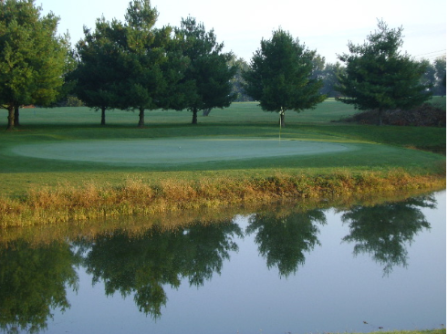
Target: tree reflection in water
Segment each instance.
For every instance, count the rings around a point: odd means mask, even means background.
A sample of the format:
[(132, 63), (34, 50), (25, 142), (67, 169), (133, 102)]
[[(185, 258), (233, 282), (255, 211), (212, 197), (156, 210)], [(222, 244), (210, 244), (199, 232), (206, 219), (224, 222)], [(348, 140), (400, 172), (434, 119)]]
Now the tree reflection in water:
[[(95, 235), (94, 239), (82, 237), (71, 243), (54, 241), (36, 246), (19, 239), (0, 246), (0, 329), (8, 333), (16, 333), (20, 331), (39, 332), (47, 328), (47, 320), (52, 317), (51, 310), (70, 308), (65, 289), (69, 287), (76, 289), (78, 280), (74, 267), (81, 264), (93, 277), (93, 283), (104, 282), (106, 295), (111, 295), (118, 292), (126, 297), (132, 295), (139, 310), (156, 318), (161, 317), (161, 309), (168, 301), (163, 285), (178, 288), (184, 278), (189, 284), (200, 287), (216, 273), (220, 274), (225, 260), (229, 259), (232, 252), (239, 251), (235, 239), (243, 236), (243, 232), (237, 223), (232, 220), (191, 224), (186, 228), (167, 230), (155, 227), (136, 234), (120, 229)], [(355, 243), (354, 254), (371, 253), (374, 260), (384, 265), (384, 274), (389, 274), (397, 264), (406, 267), (408, 254), (406, 247), (421, 230), (431, 228), (420, 208), (436, 208), (435, 196), (421, 196), (403, 201), (367, 207), (355, 206), (342, 213), (342, 222), (348, 224), (349, 233), (342, 241)], [(268, 268), (277, 267), (281, 276), (285, 277), (297, 272), (299, 265), (305, 265), (305, 252), (311, 252), (316, 245), (320, 245), (318, 224), (326, 225), (325, 210), (317, 209), (306, 211), (288, 211), (282, 207), (250, 215), (245, 234), (254, 234), (260, 255), (266, 258)]]
[(230, 258), (230, 252), (235, 252), (239, 249), (232, 236), (242, 236), (239, 226), (232, 222), (208, 224), (195, 224), (186, 229), (182, 229), (175, 231), (162, 231), (156, 227), (138, 235), (129, 235), (126, 231), (117, 230), (109, 234), (97, 236), (86, 255), (83, 263), (87, 272), (92, 274), (94, 283), (104, 281), (106, 294), (111, 295), (118, 291), (125, 297), (134, 293), (134, 299), (140, 311), (158, 318), (161, 314), (161, 308), (166, 305), (167, 299), (163, 286), (167, 284), (174, 288), (180, 287), (181, 278), (188, 278), (190, 285), (202, 286), (205, 280), (210, 280), (215, 272), (220, 274), (223, 265), (223, 261)]
[(371, 253), (374, 260), (383, 265), (384, 276), (390, 274), (394, 266), (399, 265), (407, 268), (407, 254), (406, 243), (412, 243), (414, 236), (424, 228), (429, 230), (430, 226), (420, 208), (436, 208), (436, 201), (433, 195), (427, 195), (414, 198), (410, 198), (405, 201), (372, 206), (356, 206), (345, 212), (342, 216), (342, 221), (349, 224), (350, 234), (343, 238), (343, 242), (355, 242), (354, 253), (355, 256), (362, 253)]
[(19, 240), (9, 243), (7, 247), (0, 247), (0, 328), (7, 333), (17, 333), (22, 330), (32, 333), (41, 332), (47, 328), (47, 320), (52, 317), (51, 310), (60, 309), (64, 311), (71, 306), (66, 297), (66, 286), (77, 289), (78, 277), (73, 267), (80, 261), (73, 254), (68, 243), (62, 242), (55, 242), (37, 247), (33, 247), (27, 242)]
[(304, 212), (299, 212), (285, 213), (278, 210), (255, 214), (249, 218), (249, 225), (246, 230), (247, 234), (256, 233), (255, 241), (259, 246), (259, 251), (262, 256), (266, 257), (268, 269), (276, 265), (281, 276), (287, 276), (297, 271), (299, 264), (303, 265), (305, 262), (305, 257), (304, 253), (312, 251), (315, 245), (320, 245), (317, 235), (319, 231), (315, 223), (326, 224), (326, 217), (322, 210), (317, 209)]

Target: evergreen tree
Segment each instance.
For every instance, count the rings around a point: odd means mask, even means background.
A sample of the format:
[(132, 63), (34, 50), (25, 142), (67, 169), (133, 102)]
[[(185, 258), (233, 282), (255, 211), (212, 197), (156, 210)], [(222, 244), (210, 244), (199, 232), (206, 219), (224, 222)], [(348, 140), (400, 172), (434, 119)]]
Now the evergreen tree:
[(382, 125), (382, 115), (385, 110), (401, 108), (408, 109), (418, 105), (429, 99), (431, 95), (430, 86), (420, 81), (427, 67), (423, 64), (413, 60), (406, 54), (401, 54), (398, 49), (403, 45), (402, 34), (403, 28), (391, 29), (382, 21), (378, 21), (378, 30), (370, 34), (363, 45), (354, 45), (351, 41), (348, 45), (350, 54), (339, 55), (339, 59), (346, 64), (346, 69), (339, 77), (339, 83), (336, 88), (342, 95), (338, 100), (352, 105), (361, 110), (378, 110), (378, 125)]
[(69, 44), (67, 36), (61, 37), (56, 36), (57, 25), (59, 20), (53, 13), (40, 17), (41, 7), (34, 6), (34, 0), (7, 0), (0, 2), (0, 74), (0, 107), (7, 109), (8, 113), (8, 129), (13, 129), (15, 125), (15, 110), (18, 117), (18, 106), (26, 104), (34, 104), (47, 105), (56, 100), (64, 82), (63, 75), (67, 68), (67, 60), (69, 53)]
[(79, 64), (77, 69), (72, 77), (77, 80), (77, 94), (88, 106), (102, 110), (102, 124), (105, 124), (105, 110), (114, 108), (139, 111), (139, 119), (138, 126), (144, 126), (144, 114), (145, 110), (176, 108), (184, 103), (187, 92), (182, 90), (183, 86), (178, 82), (183, 78), (185, 70), (188, 65), (188, 58), (180, 55), (171, 36), (172, 31), (171, 27), (154, 28), (159, 14), (157, 10), (151, 7), (149, 0), (134, 0), (129, 3), (124, 23), (115, 19), (107, 23), (104, 18), (97, 20), (95, 33), (85, 29), (85, 39), (77, 44)]
[(118, 91), (121, 92), (118, 101), (118, 105), (123, 109), (139, 110), (139, 118), (138, 127), (144, 126), (144, 113), (145, 109), (157, 109), (161, 107), (160, 102), (157, 97), (167, 88), (167, 83), (164, 79), (163, 71), (161, 65), (168, 59), (165, 50), (166, 39), (160, 36), (165, 34), (159, 32), (154, 26), (158, 17), (158, 12), (150, 6), (149, 0), (133, 0), (129, 5), (125, 18), (126, 20), (125, 24), (119, 27), (120, 32), (118, 41), (122, 43), (123, 51), (119, 56), (119, 60), (120, 72), (123, 78), (117, 83)]
[(123, 35), (124, 52), (120, 55), (119, 64), (123, 78), (117, 85), (119, 93), (118, 105), (123, 109), (139, 109), (139, 121), (138, 126), (144, 126), (144, 109), (177, 109), (185, 104), (185, 100), (188, 95), (187, 86), (180, 82), (189, 63), (188, 58), (181, 55), (171, 35), (173, 29), (169, 26), (158, 29), (154, 27), (158, 16), (157, 10), (151, 7), (149, 0), (133, 0), (129, 5), (126, 17), (126, 22), (123, 26)]
[(264, 111), (279, 112), (281, 125), (284, 126), (285, 112), (290, 109), (299, 112), (305, 109), (313, 108), (317, 104), (324, 100), (325, 96), (320, 94), (319, 90), (322, 86), (322, 81), (319, 79), (313, 79), (312, 75), (315, 68), (313, 61), (316, 56), (316, 52), (308, 50), (305, 46), (300, 44), (298, 40), (294, 40), (290, 34), (280, 29), (281, 30), (274, 31), (271, 40), (261, 40), (261, 48), (256, 51), (251, 61), (250, 68), (243, 76), (246, 82), (245, 87), (245, 92), (259, 102)]
[(75, 82), (74, 93), (83, 101), (85, 105), (96, 110), (101, 110), (101, 125), (106, 125), (106, 110), (114, 108), (117, 104), (116, 97), (119, 93), (116, 88), (117, 84), (121, 78), (118, 66), (118, 58), (121, 51), (121, 46), (113, 40), (115, 39), (114, 29), (118, 29), (119, 23), (115, 21), (108, 23), (103, 16), (101, 19), (97, 19), (96, 28), (93, 32), (84, 26), (84, 39), (78, 42), (76, 46), (77, 52), (76, 56), (77, 60), (77, 68), (70, 74), (69, 78)]
[(207, 32), (202, 23), (197, 23), (195, 19), (191, 17), (187, 17), (186, 19), (182, 19), (180, 28), (176, 29), (176, 34), (182, 54), (190, 59), (190, 63), (185, 72), (184, 82), (189, 83), (190, 91), (189, 98), (185, 107), (193, 113), (192, 124), (197, 124), (197, 114), (200, 110), (209, 112), (213, 108), (221, 108), (228, 107), (235, 98), (235, 94), (232, 94), (232, 87), (231, 80), (235, 74), (237, 69), (235, 66), (229, 66), (229, 62), (232, 58), (232, 54), (223, 52), (223, 44), (217, 42), (215, 34), (213, 30)]

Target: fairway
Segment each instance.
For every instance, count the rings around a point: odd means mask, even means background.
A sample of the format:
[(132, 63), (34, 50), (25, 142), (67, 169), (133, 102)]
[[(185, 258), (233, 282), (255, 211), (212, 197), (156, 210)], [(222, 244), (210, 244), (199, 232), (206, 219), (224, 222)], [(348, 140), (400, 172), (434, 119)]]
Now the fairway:
[(230, 160), (274, 157), (283, 156), (319, 155), (329, 153), (335, 153), (348, 151), (357, 149), (355, 145), (326, 142), (285, 139), (259, 138), (254, 137), (246, 138), (237, 137), (233, 138), (208, 137), (202, 138), (194, 138), (141, 139), (103, 140), (87, 140), (67, 141), (56, 143), (26, 144), (14, 146), (10, 151), (14, 154), (35, 158), (74, 161), (92, 162), (119, 165), (142, 165), (196, 163), (210, 161)]

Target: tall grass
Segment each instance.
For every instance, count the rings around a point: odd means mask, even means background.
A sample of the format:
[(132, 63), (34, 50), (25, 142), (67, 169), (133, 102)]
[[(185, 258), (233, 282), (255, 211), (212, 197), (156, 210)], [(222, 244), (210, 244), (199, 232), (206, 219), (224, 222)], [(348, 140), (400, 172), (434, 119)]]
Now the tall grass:
[(29, 194), (18, 199), (8, 198), (0, 198), (0, 227), (23, 226), (39, 224), (48, 224), (135, 215), (145, 216), (163, 212), (174, 212), (182, 210), (208, 208), (222, 208), (232, 205), (256, 203), (267, 203), (280, 200), (291, 199), (297, 200), (348, 197), (374, 193), (389, 193), (401, 191), (441, 189), (445, 187), (445, 178), (441, 176), (413, 176), (401, 170), (390, 171), (387, 175), (371, 172), (364, 172), (353, 174), (345, 169), (341, 171), (325, 175), (294, 175), (279, 173), (263, 178), (201, 178), (189, 181), (170, 178), (160, 180), (154, 183), (148, 183), (141, 179), (128, 178), (121, 186), (110, 186), (102, 184), (89, 183), (81, 187), (74, 187), (68, 184), (55, 187), (45, 187), (31, 190)]

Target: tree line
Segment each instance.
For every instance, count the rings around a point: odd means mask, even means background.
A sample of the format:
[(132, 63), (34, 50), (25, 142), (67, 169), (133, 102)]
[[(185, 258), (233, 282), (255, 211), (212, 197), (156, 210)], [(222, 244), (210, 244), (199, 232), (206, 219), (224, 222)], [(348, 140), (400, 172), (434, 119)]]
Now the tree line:
[(361, 110), (378, 109), (378, 125), (384, 109), (409, 108), (424, 102), (433, 94), (446, 94), (446, 59), (439, 58), (432, 64), (428, 61), (417, 61), (399, 51), (403, 41), (402, 28), (390, 29), (383, 20), (378, 22), (378, 30), (368, 36), (364, 45), (348, 44), (349, 54), (338, 55), (340, 63), (326, 64), (325, 59), (282, 29), (274, 30), (271, 39), (262, 39), (249, 64), (232, 53), (223, 51), (224, 44), (218, 42), (213, 30), (206, 30), (204, 25), (191, 16), (182, 19), (179, 27), (166, 26), (156, 29), (158, 13), (148, 0), (132, 0), (129, 4), (123, 22), (116, 19), (108, 21), (103, 17), (97, 19), (94, 29), (84, 28), (84, 37), (71, 49), (68, 36), (56, 36), (58, 19), (53, 13), (40, 17), (41, 7), (36, 7), (33, 0), (5, 0), (0, 3), (0, 106), (8, 111), (8, 130), (19, 124), (19, 107), (28, 104), (48, 105), (68, 96), (75, 96), (87, 106), (101, 111), (101, 124), (106, 124), (106, 111), (112, 109), (133, 110), (139, 113), (138, 126), (144, 126), (145, 110), (162, 109), (187, 110), (192, 111), (192, 123), (196, 125), (198, 112), (208, 115), (213, 108), (226, 108), (234, 101), (257, 100), (264, 111), (278, 112), (281, 126), (285, 125), (286, 110), (300, 111), (314, 107), (328, 97), (336, 97), (339, 101), (350, 104)]
[[(323, 83), (320, 93), (332, 98), (338, 97), (341, 94), (334, 88), (338, 82), (338, 77), (345, 69), (344, 65), (337, 61), (334, 63), (327, 63), (324, 56), (316, 55), (313, 61), (314, 63), (314, 68), (312, 73), (312, 77), (321, 79)], [(421, 60), (421, 63), (426, 66), (426, 70), (421, 79), (424, 82), (431, 86), (430, 90), (434, 96), (446, 96), (446, 56), (440, 56), (432, 62), (426, 59)], [(233, 90), (237, 95), (235, 101), (241, 102), (248, 101), (253, 101), (253, 98), (247, 95), (243, 87), (244, 81), (241, 74), (249, 68), (249, 63), (242, 58), (237, 58), (233, 56), (232, 64), (237, 65), (237, 74), (232, 80), (233, 86)]]

